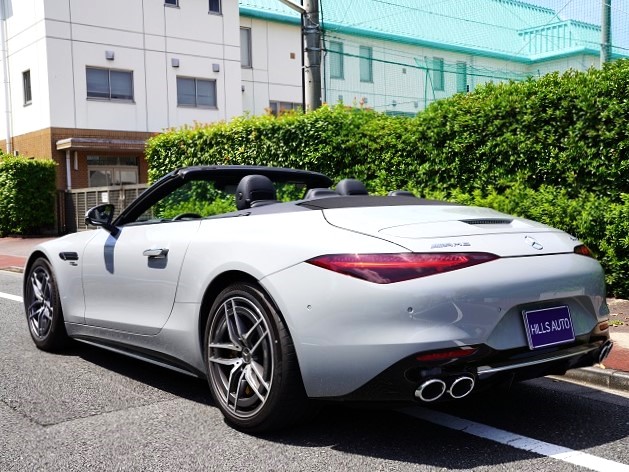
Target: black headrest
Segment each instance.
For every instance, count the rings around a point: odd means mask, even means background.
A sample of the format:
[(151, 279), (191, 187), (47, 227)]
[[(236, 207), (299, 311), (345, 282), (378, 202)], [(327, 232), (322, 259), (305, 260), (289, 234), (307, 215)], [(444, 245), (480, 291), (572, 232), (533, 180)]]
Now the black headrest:
[(343, 179), (337, 184), (336, 188), (336, 192), (341, 195), (368, 195), (367, 189), (361, 181), (354, 179)]
[(307, 199), (312, 199), (326, 197), (338, 196), (338, 193), (328, 188), (310, 188), (307, 192), (304, 198)]
[(241, 210), (249, 208), (259, 201), (276, 201), (276, 191), (271, 180), (267, 177), (262, 175), (252, 174), (242, 178), (239, 183), (236, 190), (236, 205), (238, 210)]
[(390, 191), (388, 194), (388, 196), (400, 196), (415, 197), (415, 196), (412, 192), (404, 190), (393, 190), (395, 191)]

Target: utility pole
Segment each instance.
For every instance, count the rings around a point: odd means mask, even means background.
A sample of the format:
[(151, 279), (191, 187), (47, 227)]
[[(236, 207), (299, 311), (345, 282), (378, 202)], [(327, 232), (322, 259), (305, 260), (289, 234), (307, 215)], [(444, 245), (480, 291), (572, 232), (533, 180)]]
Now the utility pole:
[(303, 70), (304, 78), (303, 82), (304, 90), (304, 107), (306, 111), (316, 109), (320, 107), (322, 103), (321, 96), (321, 32), (319, 16), (319, 0), (302, 0), (302, 5), (297, 4), (292, 0), (278, 0), (283, 4), (300, 13), (302, 18), (302, 44), (304, 45), (302, 53), (303, 61)]
[(609, 62), (611, 58), (611, 45), (612, 47), (611, 38), (611, 0), (602, 0), (602, 9), (601, 32), (601, 42), (600, 63), (601, 69), (604, 63)]
[(0, 0), (0, 53), (2, 64), (2, 79), (4, 91), (4, 97), (6, 136), (6, 154), (12, 154), (12, 115), (10, 91), (8, 56), (8, 50), (6, 26), (8, 15), (7, 7), (4, 0)]
[(302, 15), (303, 35), (305, 40), (304, 61), (305, 111), (313, 110), (321, 107), (322, 102), (321, 97), (321, 32), (319, 20), (319, 0), (303, 0), (304, 7), (305, 11)]

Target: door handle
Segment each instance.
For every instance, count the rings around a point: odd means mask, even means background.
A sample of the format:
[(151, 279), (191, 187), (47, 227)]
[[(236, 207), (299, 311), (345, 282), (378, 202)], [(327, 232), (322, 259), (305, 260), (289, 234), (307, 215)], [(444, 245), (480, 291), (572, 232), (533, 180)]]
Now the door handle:
[(143, 251), (143, 256), (145, 256), (152, 259), (161, 259), (166, 258), (169, 251), (167, 248), (154, 248), (150, 249), (147, 249)]

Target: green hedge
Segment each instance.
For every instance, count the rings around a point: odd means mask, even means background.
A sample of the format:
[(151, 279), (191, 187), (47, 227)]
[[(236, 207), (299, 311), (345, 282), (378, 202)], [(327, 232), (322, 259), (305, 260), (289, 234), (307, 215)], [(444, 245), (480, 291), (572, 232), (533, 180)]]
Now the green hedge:
[(171, 130), (150, 140), (147, 147), (150, 180), (154, 180), (177, 167), (205, 164), (253, 164), (301, 168), (323, 172), (336, 180), (346, 177), (361, 178), (372, 192), (380, 193), (399, 188), (409, 188), (421, 195), (435, 195), (469, 204), (479, 204), (540, 221), (565, 230), (581, 238), (598, 254), (606, 271), (610, 292), (618, 296), (629, 297), (629, 282), (625, 282), (629, 261), (629, 196), (629, 103), (629, 60), (608, 63), (603, 70), (554, 74), (523, 82), (485, 85), (468, 94), (461, 94), (435, 103), (413, 118), (393, 117), (372, 111), (351, 109), (341, 106), (325, 107), (309, 113), (291, 113), (281, 116), (240, 117), (230, 122)]
[(276, 118), (269, 116), (238, 118), (228, 123), (173, 130), (150, 140), (147, 150), (152, 180), (181, 165), (211, 163), (256, 164), (306, 168), (323, 172), (335, 178), (351, 176), (365, 180), (372, 190), (402, 187), (409, 184), (428, 189), (473, 191), (490, 187), (505, 189), (515, 182), (535, 189), (543, 185), (562, 186), (574, 197), (584, 190), (619, 200), (621, 193), (629, 193), (629, 124), (629, 61), (623, 60), (606, 65), (603, 71), (593, 69), (585, 73), (550, 74), (536, 80), (514, 83), (481, 86), (473, 93), (459, 95), (436, 102), (414, 118), (392, 117), (378, 113), (345, 108), (341, 106), (322, 108), (308, 114), (292, 113)]
[(563, 230), (577, 237), (589, 247), (605, 269), (607, 286), (609, 293), (624, 298), (629, 298), (629, 217), (629, 195), (623, 194), (620, 200), (616, 202), (607, 197), (601, 197), (593, 193), (582, 191), (577, 197), (573, 197), (567, 190), (558, 187), (544, 186), (534, 190), (521, 185), (516, 185), (500, 193), (493, 189), (483, 192), (479, 190), (472, 193), (454, 191), (448, 194), (441, 192), (428, 192), (429, 198), (442, 199), (468, 205), (472, 205), (492, 208), (505, 213), (531, 219)]
[(25, 235), (40, 234), (43, 230), (50, 229), (54, 224), (55, 178), (55, 163), (50, 160), (37, 160), (0, 155), (0, 237), (9, 234), (18, 234)]

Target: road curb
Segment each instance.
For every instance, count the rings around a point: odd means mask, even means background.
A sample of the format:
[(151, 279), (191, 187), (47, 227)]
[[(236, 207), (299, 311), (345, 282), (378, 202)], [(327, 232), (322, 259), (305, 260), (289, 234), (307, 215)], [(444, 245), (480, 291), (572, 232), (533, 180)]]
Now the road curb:
[(574, 380), (600, 386), (611, 389), (629, 391), (629, 373), (595, 366), (596, 367), (588, 367), (570, 370), (563, 376), (565, 377)]

